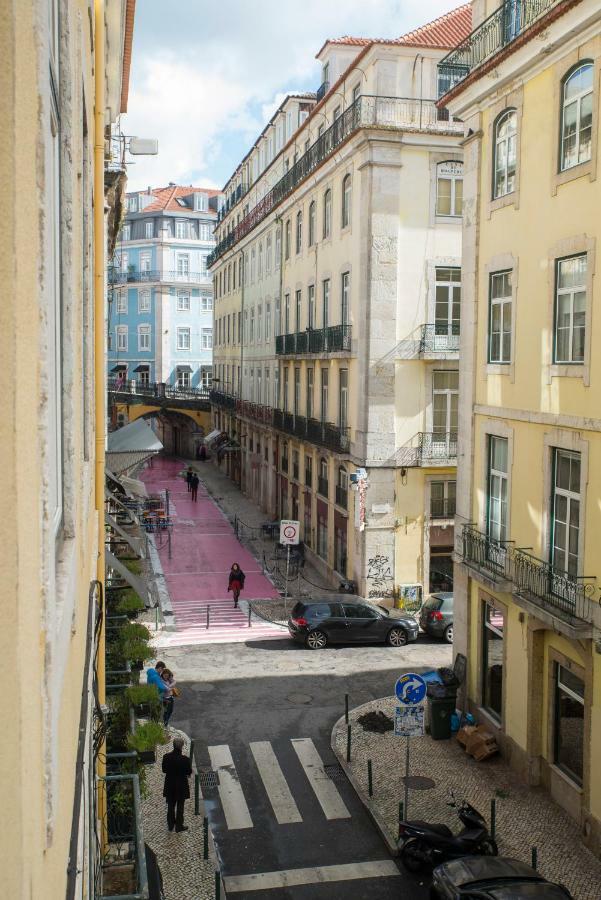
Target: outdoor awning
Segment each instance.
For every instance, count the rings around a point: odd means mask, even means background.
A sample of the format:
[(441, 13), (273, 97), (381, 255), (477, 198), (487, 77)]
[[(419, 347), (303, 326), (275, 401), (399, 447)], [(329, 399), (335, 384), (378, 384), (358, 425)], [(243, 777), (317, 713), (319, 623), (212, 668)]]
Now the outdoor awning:
[(134, 368), (134, 373), (138, 373), (142, 372), (149, 371), (150, 367), (149, 364), (141, 364)]
[(145, 550), (144, 543), (141, 539), (127, 533), (110, 514), (105, 512), (105, 524), (110, 526), (119, 538), (129, 546), (135, 555), (141, 558), (145, 558)]
[(111, 373), (122, 371), (127, 369), (127, 365), (125, 364), (117, 364), (111, 369)]
[(119, 574), (133, 589), (143, 601), (148, 608), (152, 605), (149, 591), (145, 581), (138, 576), (133, 574), (114, 554), (107, 550), (105, 553), (107, 567), (109, 567)]
[(205, 438), (205, 443), (209, 444), (217, 438), (221, 433), (220, 429), (215, 429), (209, 433)]
[(177, 370), (183, 372), (187, 372), (191, 373), (193, 370), (191, 366), (187, 364), (183, 364), (181, 365), (177, 365)]
[(113, 432), (109, 432), (107, 443), (106, 461), (114, 472), (120, 475), (158, 453), (164, 447), (157, 436), (143, 419), (139, 419)]
[(141, 480), (122, 475), (121, 481), (128, 494), (133, 497), (146, 498), (148, 495), (145, 484)]

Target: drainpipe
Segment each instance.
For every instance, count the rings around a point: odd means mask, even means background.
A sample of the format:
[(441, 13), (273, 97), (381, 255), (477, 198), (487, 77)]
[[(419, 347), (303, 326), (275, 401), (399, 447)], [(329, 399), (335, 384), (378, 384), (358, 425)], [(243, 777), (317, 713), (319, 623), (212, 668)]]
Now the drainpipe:
[[(242, 394), (243, 372), (244, 346), (245, 333), (244, 320), (244, 300), (246, 272), (244, 262), (244, 251), (241, 249), (239, 264), (239, 278), (242, 271), (242, 277), (240, 278), (241, 296), (241, 307), (239, 335), (240, 345), (240, 377), (238, 383), (238, 388), (239, 398), (243, 400)], [(238, 426), (238, 440), (240, 444), (238, 471), (238, 484), (240, 491), (242, 488), (242, 455), (241, 432), (240, 419), (236, 419)]]

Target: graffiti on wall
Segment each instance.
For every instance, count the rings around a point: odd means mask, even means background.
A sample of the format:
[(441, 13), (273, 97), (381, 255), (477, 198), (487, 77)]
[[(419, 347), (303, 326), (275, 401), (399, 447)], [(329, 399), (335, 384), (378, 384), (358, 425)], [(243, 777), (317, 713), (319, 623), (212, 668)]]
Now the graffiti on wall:
[(392, 597), (393, 591), (393, 580), (392, 569), (389, 557), (380, 554), (368, 559), (368, 565), (367, 576), (368, 598), (388, 598)]

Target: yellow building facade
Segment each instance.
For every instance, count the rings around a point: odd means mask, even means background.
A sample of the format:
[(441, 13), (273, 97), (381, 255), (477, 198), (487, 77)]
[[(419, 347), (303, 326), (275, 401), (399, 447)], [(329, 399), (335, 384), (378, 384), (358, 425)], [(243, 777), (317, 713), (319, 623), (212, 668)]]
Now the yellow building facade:
[[(93, 757), (94, 631), (102, 600), (104, 528), (104, 359), (103, 348), (105, 211), (104, 190), (105, 126), (115, 121), (126, 101), (134, 2), (125, 0), (90, 3), (86, 0), (17, 0), (3, 4), (0, 19), (0, 108), (5, 131), (0, 152), (6, 237), (0, 248), (0, 271), (3, 287), (0, 336), (2, 359), (2, 415), (0, 421), (0, 491), (4, 504), (0, 555), (2, 574), (0, 653), (7, 677), (0, 708), (5, 727), (0, 768), (0, 798), (7, 827), (0, 854), (4, 894), (12, 898), (80, 898), (93, 896), (96, 829), (90, 813), (94, 806), (95, 770)], [(96, 699), (102, 700), (102, 673), (98, 672)]]
[[(468, 701), (480, 720), (489, 724), (518, 774), (533, 784), (541, 784), (580, 823), (584, 841), (599, 853), (601, 846), (601, 784), (594, 764), (601, 751), (601, 565), (597, 544), (601, 521), (601, 371), (596, 350), (601, 341), (601, 324), (595, 310), (601, 301), (596, 255), (601, 225), (601, 190), (597, 176), (601, 58), (601, 12), (596, 2), (524, 2), (520, 4), (473, 3), (474, 33), (439, 66), (450, 88), (441, 101), (465, 122), (462, 335), (460, 357), (460, 410), (455, 585), (455, 647), (468, 655)], [(496, 22), (497, 45), (481, 40)]]

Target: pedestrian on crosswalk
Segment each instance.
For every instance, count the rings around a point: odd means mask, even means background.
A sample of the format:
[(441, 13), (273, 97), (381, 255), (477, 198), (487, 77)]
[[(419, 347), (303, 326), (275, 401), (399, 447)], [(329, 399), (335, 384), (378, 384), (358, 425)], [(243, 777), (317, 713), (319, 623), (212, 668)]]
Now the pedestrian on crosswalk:
[(245, 575), (238, 564), (234, 563), (231, 568), (228, 584), (228, 592), (233, 591), (234, 604), (234, 608), (238, 608), (238, 602), (241, 591), (244, 587)]
[(183, 754), (184, 740), (176, 736), (173, 741), (173, 750), (163, 756), (162, 765), (162, 770), (165, 775), (163, 794), (167, 803), (167, 822), (169, 831), (183, 832), (188, 830), (188, 826), (184, 826), (184, 807), (186, 799), (190, 798), (189, 778), (192, 774), (192, 770), (190, 757)]
[(199, 483), (199, 478), (197, 474), (193, 473), (191, 481), (191, 495), (192, 493), (191, 499), (193, 502), (197, 502), (197, 495)]

